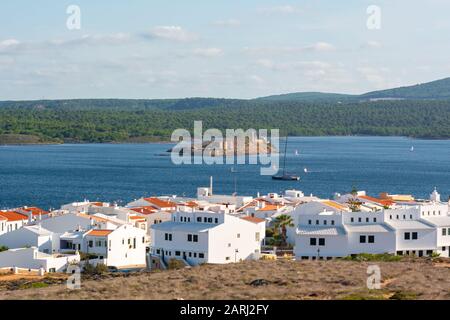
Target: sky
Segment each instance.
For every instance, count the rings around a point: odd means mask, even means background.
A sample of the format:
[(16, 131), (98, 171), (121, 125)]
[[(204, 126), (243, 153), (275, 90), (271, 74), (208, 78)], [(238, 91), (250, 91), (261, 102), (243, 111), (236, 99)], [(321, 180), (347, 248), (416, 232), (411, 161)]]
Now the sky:
[[(283, 93), (311, 91), (348, 93), (357, 94), (375, 90), (425, 82), (450, 77), (450, 0), (348, 0), (344, 1), (326, 0), (277, 1), (255, 0), (157, 0), (110, 1), (102, 0), (34, 0), (2, 1), (0, 5), (0, 100), (70, 99), (77, 98), (169, 98), (202, 97), (251, 98)], [(68, 10), (74, 6), (79, 7), (79, 16)]]

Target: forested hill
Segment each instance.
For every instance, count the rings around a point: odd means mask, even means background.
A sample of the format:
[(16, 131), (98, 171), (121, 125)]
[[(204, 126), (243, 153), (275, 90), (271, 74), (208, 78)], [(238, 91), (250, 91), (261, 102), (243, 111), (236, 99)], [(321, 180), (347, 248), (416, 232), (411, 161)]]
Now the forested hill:
[(450, 77), (445, 79), (439, 80), (422, 84), (385, 90), (371, 92), (361, 95), (360, 98), (365, 99), (390, 99), (388, 98), (397, 99), (450, 99)]
[[(204, 120), (204, 129), (211, 128), (226, 129), (277, 128), (290, 135), (397, 135), (430, 138), (450, 138), (450, 100), (415, 100), (337, 103), (315, 103), (296, 101), (228, 100), (220, 99), (183, 99), (181, 100), (82, 100), (15, 102), (4, 102), (0, 104), (0, 143), (14, 144), (15, 137), (19, 137), (18, 141), (59, 142), (138, 142), (168, 139), (174, 129), (181, 128), (191, 129), (195, 120)], [(24, 135), (33, 136), (23, 140)]]
[(446, 99), (450, 99), (450, 78), (443, 79), (421, 84), (371, 92), (359, 95), (353, 95), (333, 93), (313, 92), (303, 92), (283, 94), (270, 96), (259, 98), (260, 100), (277, 101), (293, 101), (316, 102), (362, 102), (372, 100), (415, 100), (422, 99), (427, 100)]

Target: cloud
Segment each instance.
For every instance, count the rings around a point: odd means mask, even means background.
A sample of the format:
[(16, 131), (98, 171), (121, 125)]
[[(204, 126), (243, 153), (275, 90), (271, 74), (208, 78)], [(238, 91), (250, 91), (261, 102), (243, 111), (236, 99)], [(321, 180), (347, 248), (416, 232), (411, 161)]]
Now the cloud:
[(364, 45), (363, 43), (362, 48), (372, 48), (374, 49), (383, 47), (382, 46), (382, 44), (380, 42), (372, 40), (367, 41)]
[(197, 35), (186, 30), (179, 26), (157, 26), (153, 28), (148, 32), (144, 34), (144, 37), (151, 39), (163, 39), (172, 41), (183, 42), (190, 42), (198, 39)]
[(369, 66), (365, 66), (357, 68), (357, 71), (369, 82), (374, 85), (378, 88), (384, 88), (388, 87), (388, 83), (386, 79), (386, 75), (390, 73), (389, 69), (385, 67), (378, 68), (374, 68)]
[(335, 48), (332, 44), (325, 42), (318, 42), (308, 46), (304, 47), (303, 50), (314, 51), (318, 52), (333, 51), (335, 50)]
[(336, 50), (335, 46), (329, 43), (325, 42), (317, 42), (312, 44), (304, 46), (298, 47), (284, 47), (280, 46), (272, 47), (245, 47), (244, 52), (254, 55), (267, 55), (290, 54), (296, 54), (306, 52), (330, 52)]
[(48, 42), (50, 45), (61, 46), (84, 45), (116, 45), (125, 43), (129, 42), (132, 38), (131, 34), (125, 33), (116, 33), (112, 34), (108, 34), (104, 35), (100, 34), (93, 35), (87, 34), (80, 36), (82, 37), (65, 40), (52, 40)]
[(215, 57), (223, 55), (223, 50), (219, 48), (216, 48), (212, 47), (210, 48), (198, 48), (193, 51), (194, 54), (199, 56), (208, 57)]
[(233, 19), (229, 19), (225, 20), (218, 20), (213, 23), (214, 25), (222, 27), (237, 27), (241, 25), (241, 23), (239, 20)]
[(21, 44), (21, 42), (15, 39), (9, 39), (1, 41), (0, 42), (0, 53), (2, 52), (6, 52), (14, 50), (18, 48)]
[(260, 8), (256, 10), (260, 13), (267, 14), (291, 14), (299, 12), (300, 11), (296, 8), (290, 5), (283, 5), (279, 6), (266, 7)]
[(248, 77), (250, 78), (249, 79), (253, 82), (257, 84), (263, 84), (265, 82), (263, 78), (257, 75), (252, 75)]

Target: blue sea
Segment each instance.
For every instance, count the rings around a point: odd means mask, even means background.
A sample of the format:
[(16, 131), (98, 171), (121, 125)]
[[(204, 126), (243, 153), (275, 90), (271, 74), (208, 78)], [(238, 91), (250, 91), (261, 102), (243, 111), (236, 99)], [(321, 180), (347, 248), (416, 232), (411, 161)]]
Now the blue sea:
[(197, 186), (209, 186), (209, 177), (214, 176), (214, 193), (235, 193), (253, 195), (295, 188), (321, 197), (331, 197), (334, 192), (349, 192), (353, 186), (375, 196), (381, 192), (413, 194), (417, 197), (427, 197), (434, 187), (438, 188), (444, 200), (450, 195), (450, 140), (417, 140), (400, 137), (296, 137), (289, 139), (287, 155), (287, 171), (301, 175), (301, 181), (273, 181), (270, 176), (261, 176), (259, 165), (237, 165), (233, 167), (225, 165), (173, 165), (169, 156), (162, 156), (172, 144), (78, 144), (27, 146), (0, 146), (0, 208), (14, 207), (26, 205), (47, 208), (57, 208), (66, 203), (87, 199), (93, 201), (116, 201), (123, 204), (143, 196), (158, 195), (195, 196)]

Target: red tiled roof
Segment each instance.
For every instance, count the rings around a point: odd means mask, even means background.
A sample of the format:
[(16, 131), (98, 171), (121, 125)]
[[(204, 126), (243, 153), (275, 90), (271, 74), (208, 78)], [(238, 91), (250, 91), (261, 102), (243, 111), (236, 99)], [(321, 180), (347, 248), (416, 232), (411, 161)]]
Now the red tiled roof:
[[(20, 210), (24, 212), (30, 213), (34, 216), (38, 216), (39, 214), (43, 215), (47, 215), (49, 212), (44, 210), (37, 207), (21, 207), (23, 208), (19, 208), (16, 210)], [(20, 213), (22, 212), (17, 212)]]
[(243, 220), (244, 220), (254, 223), (258, 223), (265, 222), (265, 220), (260, 218), (248, 216), (240, 218)]
[(102, 237), (107, 236), (114, 231), (112, 230), (107, 230), (97, 229), (93, 229), (88, 232), (87, 235), (91, 236), (95, 236)]
[(389, 206), (395, 203), (394, 201), (390, 200), (385, 200), (372, 197), (368, 196), (359, 196), (359, 198), (380, 204), (384, 206)]
[(176, 207), (177, 205), (176, 203), (169, 201), (162, 200), (154, 197), (149, 197), (151, 198), (144, 198), (144, 200), (155, 205), (156, 206), (160, 208), (169, 208)]
[(269, 204), (271, 205), (266, 205), (262, 208), (258, 209), (258, 211), (275, 211), (279, 209), (279, 206), (277, 205), (273, 205)]
[(9, 221), (15, 221), (28, 220), (28, 218), (26, 215), (22, 214), (12, 211), (0, 211), (0, 216), (2, 216), (8, 220)]

